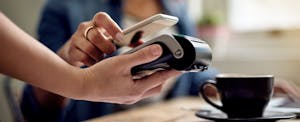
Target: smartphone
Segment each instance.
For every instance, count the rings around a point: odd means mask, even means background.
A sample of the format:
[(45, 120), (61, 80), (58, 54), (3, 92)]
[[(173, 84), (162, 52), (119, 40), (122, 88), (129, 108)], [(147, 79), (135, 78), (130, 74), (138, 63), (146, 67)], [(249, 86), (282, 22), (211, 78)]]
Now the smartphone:
[(143, 38), (167, 28), (172, 26), (176, 24), (177, 23), (179, 19), (177, 17), (164, 14), (157, 14), (155, 15), (150, 17), (142, 21), (141, 21), (134, 25), (130, 27), (123, 30), (124, 36), (124, 40), (123, 42), (119, 42), (115, 41), (114, 43), (118, 45), (119, 46), (127, 46), (129, 45), (131, 40), (136, 33), (138, 32), (142, 32), (143, 34)]

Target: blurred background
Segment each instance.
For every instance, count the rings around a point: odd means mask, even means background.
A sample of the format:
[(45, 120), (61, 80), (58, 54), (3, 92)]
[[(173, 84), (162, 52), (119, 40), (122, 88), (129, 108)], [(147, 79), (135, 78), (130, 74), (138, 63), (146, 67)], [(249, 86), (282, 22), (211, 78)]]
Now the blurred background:
[[(232, 73), (257, 74), (273, 74), (278, 78), (282, 78), (296, 83), (300, 86), (300, 75), (297, 73), (300, 72), (300, 16), (298, 13), (300, 10), (300, 0), (246, 0), (188, 0), (189, 4), (189, 12), (192, 18), (197, 24), (199, 37), (209, 43), (212, 47), (214, 56), (212, 65), (221, 71), (219, 72)], [(45, 1), (41, 0), (0, 0), (0, 10), (10, 18), (14, 22), (32, 36), (36, 38), (36, 28), (39, 17), (40, 10)], [(16, 99), (18, 103), (23, 83), (5, 76), (1, 75), (0, 86), (0, 121), (3, 122), (13, 121), (11, 108), (16, 106), (12, 104), (5, 99)], [(13, 89), (11, 92), (7, 89)], [(6, 97), (13, 96), (14, 98)], [(11, 80), (16, 82), (9, 82)]]

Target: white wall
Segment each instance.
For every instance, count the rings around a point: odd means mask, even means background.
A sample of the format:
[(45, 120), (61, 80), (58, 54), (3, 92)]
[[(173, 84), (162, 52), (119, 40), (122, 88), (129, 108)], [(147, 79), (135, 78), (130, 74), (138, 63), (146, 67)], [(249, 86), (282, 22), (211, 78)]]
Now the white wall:
[(282, 29), (299, 29), (300, 27), (300, 17), (299, 13), (300, 9), (300, 1), (298, 0), (243, 0), (245, 1), (237, 0), (230, 0), (228, 1), (229, 9), (229, 23), (233, 29), (237, 30), (238, 31), (255, 31), (259, 30)]
[(39, 16), (40, 10), (44, 1), (45, 0), (0, 0), (0, 10), (7, 16), (15, 23), (24, 30), (31, 35), (34, 36), (36, 35), (36, 24), (38, 20)]
[(255, 74), (274, 74), (276, 78), (280, 78), (285, 79), (296, 82), (300, 85), (300, 75), (298, 74), (300, 70), (300, 41), (299, 43), (300, 35), (300, 30), (294, 30), (292, 31), (285, 31), (281, 33), (275, 34), (266, 32), (240, 33), (236, 33), (232, 35), (232, 37), (227, 40), (216, 40), (220, 42), (224, 44), (217, 47), (223, 50), (215, 53), (214, 59), (213, 66), (217, 67), (221, 72)]

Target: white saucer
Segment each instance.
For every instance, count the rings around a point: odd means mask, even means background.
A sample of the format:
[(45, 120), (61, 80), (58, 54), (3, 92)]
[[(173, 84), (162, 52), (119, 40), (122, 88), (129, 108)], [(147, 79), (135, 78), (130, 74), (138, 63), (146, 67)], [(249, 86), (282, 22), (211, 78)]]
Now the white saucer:
[(248, 118), (228, 118), (226, 114), (219, 112), (215, 112), (208, 110), (201, 110), (197, 112), (196, 111), (196, 116), (202, 118), (215, 121), (228, 122), (233, 122), (231, 121), (238, 122), (236, 121), (242, 122), (240, 121), (247, 122), (272, 122), (283, 119), (288, 119), (295, 118), (296, 116), (295, 114), (291, 113), (274, 112), (270, 111), (266, 111), (263, 116), (264, 117)]

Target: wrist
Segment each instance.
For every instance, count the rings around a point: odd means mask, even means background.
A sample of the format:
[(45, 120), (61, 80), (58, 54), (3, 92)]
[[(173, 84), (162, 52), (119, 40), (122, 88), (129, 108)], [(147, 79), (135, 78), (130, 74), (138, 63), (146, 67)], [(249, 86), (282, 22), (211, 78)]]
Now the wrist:
[[(77, 89), (79, 93), (77, 94), (78, 99), (85, 100), (89, 99), (89, 100), (93, 99), (92, 97), (94, 94), (95, 92), (97, 95), (97, 89), (99, 86), (96, 85), (94, 80), (92, 79), (94, 78), (93, 74), (91, 70), (91, 68), (84, 68), (86, 69), (82, 69), (78, 70), (76, 77), (78, 82), (80, 82), (80, 85), (78, 89)], [(98, 87), (96, 88), (94, 87)]]
[(103, 84), (103, 80), (100, 80), (105, 77), (101, 76), (101, 74), (95, 74), (94, 70), (95, 67), (93, 66), (88, 68), (83, 69), (79, 69), (77, 77), (79, 82), (80, 80), (81, 84), (80, 88), (78, 88), (78, 92), (79, 92), (77, 97), (78, 97), (77, 99), (83, 100), (96, 101), (100, 101), (105, 102), (105, 100), (103, 97), (103, 95), (106, 96), (102, 93), (105, 93), (101, 90), (108, 89), (104, 87), (107, 85)]
[(56, 85), (61, 84), (59, 85), (62, 86), (57, 88), (61, 88), (60, 95), (70, 98), (75, 99), (81, 99), (83, 95), (82, 94), (84, 81), (82, 77), (82, 69), (73, 66), (68, 64), (68, 66), (64, 67), (64, 69), (62, 71), (64, 74), (59, 81), (61, 82)]
[(75, 83), (76, 82), (71, 90), (72, 91), (71, 93), (73, 97), (71, 98), (79, 100), (102, 101), (105, 101), (103, 100), (98, 99), (102, 97), (99, 96), (102, 96), (102, 92), (99, 91), (102, 89), (101, 86), (105, 86), (100, 83), (102, 80), (97, 78), (104, 78), (100, 76), (102, 74), (97, 74), (97, 76), (94, 75), (96, 75), (93, 71), (94, 67), (84, 68), (85, 69), (74, 67), (72, 72), (72, 79)]

